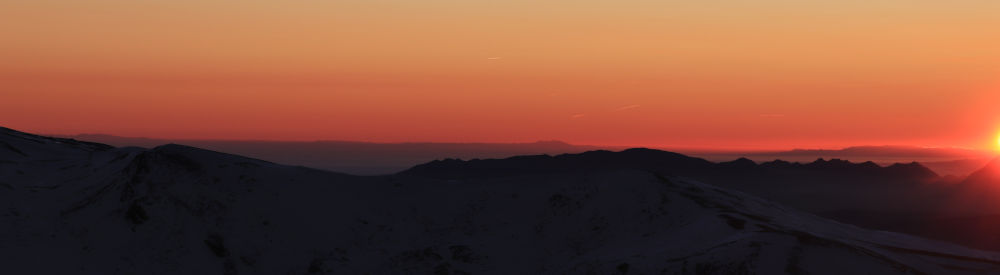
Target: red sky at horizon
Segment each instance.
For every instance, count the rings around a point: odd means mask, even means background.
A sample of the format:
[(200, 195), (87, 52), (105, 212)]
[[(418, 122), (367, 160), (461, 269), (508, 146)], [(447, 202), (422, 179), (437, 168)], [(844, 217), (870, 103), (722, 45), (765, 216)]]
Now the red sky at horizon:
[(901, 145), (995, 149), (1000, 128), (1000, 30), (1000, 1), (879, 0), (820, 3), (782, 0), (697, 2), (628, 0), (618, 1), (448, 1), (356, 0), (303, 2), (206, 0), (154, 1), (97, 0), (84, 2), (15, 0), (0, 5), (0, 126), (44, 134), (102, 133), (121, 136), (192, 139), (341, 140), (384, 142), (526, 142), (557, 139), (575, 144), (754, 149), (838, 148), (856, 145)]

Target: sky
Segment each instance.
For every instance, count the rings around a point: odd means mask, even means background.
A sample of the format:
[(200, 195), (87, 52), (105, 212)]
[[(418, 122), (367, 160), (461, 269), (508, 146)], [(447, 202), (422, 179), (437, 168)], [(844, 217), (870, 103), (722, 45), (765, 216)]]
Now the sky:
[(859, 0), (831, 1), (747, 0), (690, 1), (638, 0), (480, 1), (338, 0), (328, 1), (130, 0), (7, 0), (0, 3), (0, 126), (44, 134), (96, 133), (163, 138), (222, 139), (480, 142), (525, 142), (554, 139), (578, 144), (745, 149), (833, 148), (857, 145), (905, 145), (996, 149), (1000, 119), (1000, 0)]

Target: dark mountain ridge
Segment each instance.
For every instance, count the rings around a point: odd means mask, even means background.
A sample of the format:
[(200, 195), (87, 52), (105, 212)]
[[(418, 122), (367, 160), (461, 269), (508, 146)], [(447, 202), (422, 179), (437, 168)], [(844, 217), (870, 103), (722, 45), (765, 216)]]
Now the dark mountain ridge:
[[(974, 274), (1000, 272), (1000, 255), (895, 233), (872, 231), (834, 222), (740, 192), (650, 170), (748, 169), (758, 171), (760, 165), (741, 160), (726, 164), (716, 164), (663, 151), (636, 149), (625, 152), (591, 152), (577, 155), (517, 157), (507, 161), (480, 160), (509, 173), (479, 168), (490, 176), (456, 177), (437, 167), (424, 175), (415, 172), (373, 177), (353, 176), (275, 163), (179, 145), (159, 146), (151, 149), (110, 147), (16, 133), (0, 136), (0, 140), (12, 147), (0, 151), (0, 205), (0, 244), (0, 258), (5, 259), (3, 269), (14, 273), (271, 274), (483, 274), (565, 273), (704, 274)], [(834, 163), (790, 165), (808, 171), (870, 165)], [(453, 173), (463, 173), (466, 161), (439, 161), (457, 165)]]
[(680, 176), (698, 176), (722, 173), (764, 173), (777, 171), (796, 172), (818, 172), (830, 175), (872, 178), (887, 178), (907, 180), (931, 180), (939, 176), (919, 163), (895, 164), (885, 167), (871, 162), (855, 163), (838, 159), (826, 160), (822, 158), (810, 163), (802, 163), (777, 160), (758, 164), (749, 159), (743, 158), (728, 162), (715, 163), (702, 159), (671, 152), (644, 148), (633, 148), (618, 152), (602, 150), (573, 154), (520, 156), (503, 159), (474, 159), (466, 161), (455, 159), (437, 160), (405, 170), (400, 174), (425, 176), (436, 178), (459, 177), (490, 177), (500, 175), (518, 173), (537, 173), (559, 171), (577, 171), (597, 169), (636, 169)]
[(358, 142), (352, 141), (277, 141), (255, 140), (200, 140), (136, 138), (97, 134), (65, 136), (69, 138), (99, 142), (121, 147), (130, 146), (149, 148), (174, 143), (253, 157), (290, 165), (301, 165), (314, 168), (360, 175), (383, 175), (392, 174), (435, 159), (452, 158), (501, 158), (522, 155), (572, 153), (576, 153), (600, 149), (613, 149), (613, 147), (575, 145), (560, 141), (543, 141), (520, 143), (443, 143), (421, 142), (391, 143)]
[(1000, 158), (996, 158), (991, 161), (984, 167), (969, 175), (963, 182), (963, 184), (972, 185), (990, 184), (993, 183), (1000, 182)]

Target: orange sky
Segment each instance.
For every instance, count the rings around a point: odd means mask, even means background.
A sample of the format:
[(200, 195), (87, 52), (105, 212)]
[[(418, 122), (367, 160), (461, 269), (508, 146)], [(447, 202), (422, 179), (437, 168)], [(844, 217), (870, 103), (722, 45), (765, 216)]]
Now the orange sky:
[(1000, 1), (976, 0), (936, 1), (925, 0), (809, 1), (774, 0), (682, 1), (623, 0), (619, 1), (410, 1), (398, 0), (278, 1), (239, 1), (13, 0), (0, 3), (0, 125), (26, 131), (53, 134), (99, 133), (146, 137), (304, 140), (511, 142), (558, 139), (574, 143), (682, 147), (750, 148), (833, 147), (887, 144), (995, 148), (1000, 119)]

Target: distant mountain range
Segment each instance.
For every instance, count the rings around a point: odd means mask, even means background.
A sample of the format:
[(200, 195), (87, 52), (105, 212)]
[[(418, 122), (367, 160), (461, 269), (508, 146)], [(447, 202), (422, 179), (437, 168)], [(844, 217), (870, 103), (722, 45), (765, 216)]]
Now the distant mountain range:
[(857, 146), (836, 150), (797, 149), (785, 152), (780, 152), (780, 154), (786, 155), (823, 156), (829, 157), (834, 156), (855, 156), (859, 157), (872, 156), (886, 156), (886, 155), (898, 157), (923, 158), (935, 157), (944, 158), (949, 158), (975, 156), (987, 157), (994, 154), (977, 150), (958, 148), (942, 148), (926, 147), (904, 146)]
[(122, 147), (132, 146), (150, 148), (174, 143), (253, 157), (290, 165), (300, 165), (314, 168), (360, 175), (382, 175), (396, 173), (418, 164), (437, 159), (452, 158), (472, 159), (477, 158), (500, 158), (521, 155), (575, 153), (601, 149), (625, 149), (623, 148), (575, 145), (559, 141), (542, 141), (530, 143), (378, 143), (343, 141), (318, 141), (306, 142), (284, 141), (244, 141), (222, 140), (176, 140), (122, 137), (96, 134), (63, 137), (102, 143)]
[[(120, 147), (133, 146), (148, 148), (174, 143), (243, 155), (291, 165), (300, 165), (314, 168), (360, 175), (381, 175), (399, 172), (418, 164), (440, 159), (473, 159), (504, 158), (513, 156), (528, 155), (578, 153), (595, 150), (623, 150), (627, 147), (575, 145), (559, 141), (543, 141), (528, 143), (379, 143), (340, 141), (289, 142), (285, 141), (180, 140), (121, 137), (109, 135), (89, 134), (62, 137), (101, 143)], [(747, 158), (761, 163), (780, 159), (785, 161), (809, 163), (819, 158), (851, 160), (858, 162), (872, 161), (879, 164), (887, 165), (898, 162), (907, 163), (916, 161), (941, 175), (964, 176), (980, 168), (995, 156), (992, 152), (953, 148), (931, 148), (900, 146), (860, 146), (836, 150), (808, 150), (804, 149), (764, 152), (754, 151), (740, 152), (706, 151), (679, 149), (674, 151), (718, 162)]]
[(814, 149), (797, 149), (786, 151), (743, 152), (707, 151), (682, 151), (686, 154), (697, 156), (716, 161), (726, 161), (740, 157), (744, 157), (759, 161), (768, 161), (778, 159), (796, 162), (808, 162), (818, 158), (851, 160), (860, 162), (869, 161), (881, 164), (888, 164), (902, 162), (919, 162), (941, 175), (965, 176), (977, 170), (997, 156), (997, 152), (959, 148), (944, 148), (905, 146), (856, 146), (836, 150)]
[(687, 152), (706, 155), (727, 155), (738, 154), (763, 157), (774, 156), (785, 157), (786, 159), (799, 157), (812, 158), (873, 159), (898, 158), (914, 161), (922, 159), (954, 159), (991, 157), (996, 156), (996, 152), (961, 148), (933, 147), (901, 146), (854, 146), (841, 149), (795, 149), (784, 151), (691, 151)]
[(440, 160), (416, 166), (400, 173), (439, 179), (451, 179), (485, 177), (497, 177), (513, 174), (534, 174), (583, 172), (598, 169), (635, 169), (659, 174), (691, 178), (702, 182), (735, 189), (778, 201), (819, 214), (844, 211), (865, 210), (891, 211), (904, 213), (932, 207), (938, 200), (925, 199), (926, 195), (938, 192), (942, 178), (932, 171), (918, 163), (894, 164), (884, 167), (872, 162), (854, 163), (838, 159), (828, 160), (820, 159), (810, 163), (795, 163), (778, 160), (759, 164), (744, 158), (728, 162), (712, 162), (702, 159), (665, 151), (636, 148), (619, 152), (603, 151), (591, 151), (579, 154), (520, 156), (504, 159), (492, 159), (464, 161), (453, 159)]
[[(167, 145), (150, 148), (117, 148), (101, 144), (38, 136), (0, 128), (0, 244), (1, 270), (16, 274), (119, 273), (140, 274), (523, 274), (527, 273), (660, 274), (979, 274), (1000, 272), (1000, 254), (896, 233), (869, 230), (831, 221), (732, 189), (701, 183), (696, 178), (712, 179), (751, 189), (766, 179), (814, 179), (823, 184), (835, 184), (833, 180), (898, 179), (878, 186), (931, 186), (936, 174), (915, 163), (884, 167), (875, 164), (825, 160), (806, 164), (775, 162), (759, 164), (745, 159), (720, 164), (659, 150), (596, 151), (555, 156), (524, 156), (498, 160), (444, 160), (427, 163), (394, 175), (362, 177), (291, 166), (180, 145)], [(857, 189), (858, 182), (839, 182), (841, 189)], [(812, 181), (800, 181), (799, 186), (821, 186)], [(794, 183), (781, 181), (772, 184), (780, 188)]]
[(1000, 160), (993, 160), (967, 177), (940, 176), (921, 164), (916, 162), (881, 165), (871, 162), (853, 162), (837, 159), (819, 159), (804, 164), (779, 160), (760, 163), (744, 158), (726, 162), (715, 162), (671, 152), (648, 149), (629, 149), (620, 152), (592, 151), (579, 154), (521, 156), (503, 159), (469, 160), (444, 159), (416, 166), (400, 174), (442, 179), (453, 179), (483, 177), (498, 177), (511, 174), (577, 173), (603, 169), (635, 169), (663, 175), (677, 176), (749, 193), (843, 222), (879, 229), (913, 234), (947, 240), (985, 249), (1000, 250), (1000, 240), (994, 232), (1000, 232), (1000, 222), (992, 221), (1000, 216)]
[(916, 162), (905, 164), (893, 164), (884, 168), (872, 162), (856, 163), (837, 159), (829, 160), (819, 159), (810, 163), (794, 163), (778, 160), (758, 164), (751, 160), (743, 158), (728, 162), (715, 163), (702, 159), (665, 151), (642, 148), (634, 148), (618, 152), (600, 150), (576, 154), (520, 156), (505, 159), (463, 160), (452, 159), (438, 160), (416, 166), (401, 173), (441, 177), (488, 177), (516, 173), (564, 171), (583, 171), (599, 168), (619, 168), (640, 169), (669, 175), (702, 176), (724, 174), (728, 175), (752, 173), (783, 172), (808, 174), (821, 173), (828, 176), (902, 180), (919, 182), (935, 179), (938, 175)]

